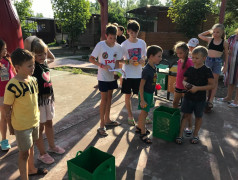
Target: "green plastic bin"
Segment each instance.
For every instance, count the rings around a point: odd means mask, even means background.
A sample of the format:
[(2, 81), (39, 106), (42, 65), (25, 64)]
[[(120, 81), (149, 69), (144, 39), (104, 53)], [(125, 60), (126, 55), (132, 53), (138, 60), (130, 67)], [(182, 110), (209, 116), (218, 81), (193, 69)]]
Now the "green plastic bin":
[(68, 176), (69, 180), (114, 180), (116, 179), (115, 158), (113, 155), (103, 152), (92, 146), (83, 152), (80, 152), (82, 151), (77, 152), (76, 157), (68, 161), (67, 160), (68, 172)]
[(165, 69), (169, 67), (170, 66), (166, 65), (161, 64), (156, 66), (158, 68), (157, 77), (157, 84), (158, 82), (161, 86), (161, 90), (167, 90), (168, 78), (168, 73), (162, 72), (160, 72), (161, 69)]
[(154, 137), (163, 139), (167, 141), (174, 141), (177, 136), (179, 135), (180, 125), (180, 120), (181, 116), (180, 114), (180, 110), (175, 108), (170, 108), (165, 106), (161, 106), (157, 108), (156, 108), (153, 113), (153, 135)]

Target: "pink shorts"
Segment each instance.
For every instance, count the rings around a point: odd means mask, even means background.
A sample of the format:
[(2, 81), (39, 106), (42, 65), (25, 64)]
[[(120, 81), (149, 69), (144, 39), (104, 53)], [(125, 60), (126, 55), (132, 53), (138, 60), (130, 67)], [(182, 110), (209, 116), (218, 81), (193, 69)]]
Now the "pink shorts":
[(55, 114), (54, 103), (48, 102), (50, 103), (40, 106), (39, 105), (40, 115), (40, 123), (44, 123), (48, 120), (52, 120), (53, 119)]

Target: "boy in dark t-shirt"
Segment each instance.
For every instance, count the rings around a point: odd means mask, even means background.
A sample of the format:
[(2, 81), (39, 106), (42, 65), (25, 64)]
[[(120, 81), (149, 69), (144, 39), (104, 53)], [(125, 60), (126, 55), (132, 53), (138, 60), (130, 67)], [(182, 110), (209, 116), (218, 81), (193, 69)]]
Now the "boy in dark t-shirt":
[(146, 131), (145, 124), (146, 118), (148, 115), (149, 110), (150, 112), (150, 108), (154, 107), (154, 103), (153, 94), (155, 90), (156, 80), (157, 77), (155, 65), (160, 63), (159, 62), (161, 61), (162, 57), (162, 50), (163, 49), (158, 46), (153, 45), (153, 46), (148, 47), (147, 52), (148, 63), (145, 67), (142, 72), (142, 78), (140, 82), (139, 93), (139, 102), (138, 109), (142, 111), (141, 112), (139, 116), (138, 124), (136, 127), (136, 132), (141, 134), (140, 135), (140, 139), (144, 142), (148, 144), (152, 143), (151, 139), (146, 136), (150, 133), (147, 129)]
[(184, 118), (182, 120), (181, 124), (179, 137), (176, 138), (176, 143), (181, 144), (183, 141), (183, 131), (186, 124), (187, 120), (191, 118), (193, 111), (195, 115), (195, 127), (193, 135), (193, 139), (192, 137), (191, 142), (193, 144), (197, 144), (199, 141), (198, 132), (201, 126), (203, 113), (205, 107), (206, 101), (206, 90), (210, 90), (214, 88), (214, 78), (211, 69), (207, 67), (204, 65), (204, 61), (205, 61), (208, 53), (206, 48), (202, 46), (197, 46), (192, 52), (192, 60), (194, 64), (194, 67), (190, 67), (186, 72), (185, 71), (183, 84), (187, 91), (189, 91), (185, 94), (183, 103), (182, 104), (181, 110), (184, 114)]

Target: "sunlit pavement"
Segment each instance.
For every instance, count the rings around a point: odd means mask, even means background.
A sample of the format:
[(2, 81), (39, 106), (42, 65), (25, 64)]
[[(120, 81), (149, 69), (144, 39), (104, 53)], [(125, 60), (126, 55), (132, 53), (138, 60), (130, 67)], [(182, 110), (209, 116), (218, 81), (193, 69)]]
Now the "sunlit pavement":
[[(127, 115), (124, 102), (124, 98), (121, 94), (119, 90), (115, 90), (113, 96), (113, 102), (111, 112), (111, 119), (120, 121), (123, 125), (108, 130), (109, 136), (102, 138), (96, 133), (99, 126), (99, 112), (100, 94), (98, 90), (92, 87), (98, 83), (95, 76), (77, 75), (67, 72), (52, 70), (52, 77), (56, 100), (55, 104), (56, 112), (56, 116), (53, 121), (54, 123), (56, 144), (61, 146), (66, 149), (66, 153), (63, 155), (50, 154), (55, 158), (55, 162), (51, 165), (45, 165), (37, 160), (38, 151), (35, 147), (35, 163), (37, 167), (46, 167), (50, 172), (45, 176), (35, 176), (30, 179), (68, 179), (67, 170), (67, 160), (74, 158), (77, 152), (85, 150), (88, 146), (94, 146), (99, 149), (114, 155), (116, 159), (116, 175), (117, 179), (138, 180), (142, 179), (149, 180), (173, 180), (178, 179), (191, 180), (209, 180), (213, 179), (220, 180), (238, 180), (238, 125), (237, 121), (238, 113), (237, 109), (231, 109), (224, 103), (215, 102), (214, 112), (210, 114), (205, 114), (202, 127), (199, 134), (201, 142), (196, 145), (190, 144), (189, 138), (185, 138), (184, 145), (178, 145), (173, 142), (168, 142), (152, 137), (153, 144), (149, 146), (145, 145), (134, 132), (135, 128), (127, 124)], [(13, 147), (8, 153), (0, 152), (0, 179), (15, 179), (19, 178), (19, 172), (17, 166), (17, 159), (18, 155), (14, 136), (10, 136), (10, 141)], [(137, 109), (138, 101), (137, 97), (133, 97), (132, 101), (134, 114), (136, 121), (139, 114)], [(171, 102), (160, 98), (156, 98), (156, 106), (163, 105), (171, 106)], [(148, 129), (152, 131), (152, 125), (148, 125)], [(47, 139), (45, 143), (48, 148)], [(152, 119), (152, 112), (150, 116)]]

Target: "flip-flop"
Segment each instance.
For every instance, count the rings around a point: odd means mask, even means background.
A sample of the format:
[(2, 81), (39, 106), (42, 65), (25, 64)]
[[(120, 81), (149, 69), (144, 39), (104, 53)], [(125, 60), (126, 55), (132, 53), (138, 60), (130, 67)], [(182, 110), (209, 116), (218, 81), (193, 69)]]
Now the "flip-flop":
[(228, 106), (228, 107), (233, 108), (238, 108), (238, 104), (232, 103), (231, 102)]
[(105, 124), (105, 126), (118, 126), (122, 124), (116, 121), (112, 121), (109, 123)]
[(48, 173), (48, 170), (44, 168), (38, 168), (36, 173), (32, 174), (28, 174), (28, 176), (42, 175), (44, 175)]
[(133, 119), (129, 119), (128, 117), (128, 124), (132, 126), (135, 126), (135, 121), (133, 117)]
[(233, 100), (229, 100), (231, 101), (224, 99), (226, 98), (217, 98), (217, 101), (221, 102), (225, 102), (229, 103)]

